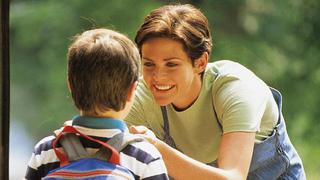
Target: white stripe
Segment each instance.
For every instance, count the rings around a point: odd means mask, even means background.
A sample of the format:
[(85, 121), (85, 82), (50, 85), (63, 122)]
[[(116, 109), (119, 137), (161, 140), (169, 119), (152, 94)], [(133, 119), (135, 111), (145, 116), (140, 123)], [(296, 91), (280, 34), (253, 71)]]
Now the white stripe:
[(121, 130), (119, 129), (93, 129), (80, 126), (73, 126), (75, 127), (82, 133), (83, 133), (89, 136), (94, 136), (110, 138), (119, 133), (121, 133)]
[(36, 155), (33, 153), (30, 160), (29, 165), (31, 168), (36, 169), (40, 166), (44, 164), (46, 164), (59, 161), (59, 160), (55, 154), (54, 150), (52, 149), (51, 149), (47, 151), (42, 151), (41, 154), (37, 155)]
[[(93, 129), (80, 126), (75, 125), (74, 127), (82, 133), (87, 134), (85, 135), (92, 136), (103, 137), (110, 138), (119, 133), (121, 133), (121, 130), (119, 129)], [(57, 135), (63, 130), (63, 126), (62, 128), (56, 130), (53, 132)]]
[(141, 176), (143, 175), (143, 172), (147, 165), (143, 163), (142, 163), (135, 158), (136, 157), (129, 156), (123, 153), (120, 153), (120, 164), (125, 167), (129, 169), (131, 171), (136, 175)]
[(150, 163), (148, 165), (145, 169), (145, 170), (142, 176), (143, 178), (147, 178), (148, 177), (157, 175), (165, 173), (167, 174), (166, 168), (164, 163), (162, 159), (157, 159), (159, 160), (153, 161)]
[(37, 169), (38, 167), (38, 162), (35, 161), (35, 155), (33, 152), (28, 163), (28, 166), (34, 169)]

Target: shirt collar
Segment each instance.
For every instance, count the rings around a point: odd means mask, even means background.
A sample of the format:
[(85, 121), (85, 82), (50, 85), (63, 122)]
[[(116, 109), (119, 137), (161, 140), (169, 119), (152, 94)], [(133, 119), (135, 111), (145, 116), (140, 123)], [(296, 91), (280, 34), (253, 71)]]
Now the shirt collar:
[(126, 125), (124, 121), (118, 119), (110, 118), (91, 117), (87, 116), (76, 116), (73, 118), (72, 125), (75, 125), (89, 128), (96, 129), (118, 129), (122, 131), (123, 132), (128, 131), (127, 125)]

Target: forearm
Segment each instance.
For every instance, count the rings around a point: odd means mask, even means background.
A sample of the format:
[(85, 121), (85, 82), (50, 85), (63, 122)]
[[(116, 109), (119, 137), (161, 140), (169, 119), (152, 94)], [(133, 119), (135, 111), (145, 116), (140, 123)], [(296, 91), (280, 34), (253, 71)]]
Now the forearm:
[(235, 170), (226, 170), (213, 167), (210, 166), (195, 160), (172, 148), (163, 142), (159, 141), (155, 144), (162, 155), (164, 160), (170, 176), (178, 180), (182, 179), (185, 180), (191, 179), (189, 180), (201, 179), (206, 180), (206, 179), (210, 180), (215, 179), (219, 180), (220, 179), (239, 179), (239, 173)]
[(157, 138), (152, 131), (147, 128), (143, 126), (130, 126), (130, 132), (135, 134), (139, 134), (147, 139), (151, 144), (155, 145), (162, 155), (166, 166), (170, 176), (178, 180), (183, 179), (183, 180), (208, 179), (220, 179), (237, 180), (246, 179), (248, 172), (252, 156), (255, 136), (255, 133), (250, 133), (240, 132), (230, 133), (224, 134), (221, 140), (219, 151), (219, 159), (218, 157), (219, 169), (205, 164), (195, 160), (180, 152), (172, 148)]

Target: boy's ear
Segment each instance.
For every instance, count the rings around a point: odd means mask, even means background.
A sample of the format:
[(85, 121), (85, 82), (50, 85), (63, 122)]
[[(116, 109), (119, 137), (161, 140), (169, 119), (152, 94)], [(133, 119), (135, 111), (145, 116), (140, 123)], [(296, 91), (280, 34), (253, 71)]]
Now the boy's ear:
[(132, 101), (135, 96), (135, 91), (137, 87), (138, 83), (138, 81), (135, 81), (131, 86), (129, 89), (127, 99), (127, 101)]
[(195, 61), (194, 65), (196, 73), (200, 73), (199, 74), (203, 72), (205, 69), (208, 63), (209, 56), (207, 52), (205, 52)]

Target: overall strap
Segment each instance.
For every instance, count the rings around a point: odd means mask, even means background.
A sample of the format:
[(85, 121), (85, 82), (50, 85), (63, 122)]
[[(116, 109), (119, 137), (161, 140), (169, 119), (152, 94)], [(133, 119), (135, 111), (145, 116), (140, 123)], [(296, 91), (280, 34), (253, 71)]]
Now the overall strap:
[(168, 119), (167, 110), (165, 106), (161, 106), (162, 116), (163, 116), (164, 128), (163, 126), (164, 132), (164, 142), (174, 148), (177, 149), (174, 141), (170, 134), (169, 125)]

